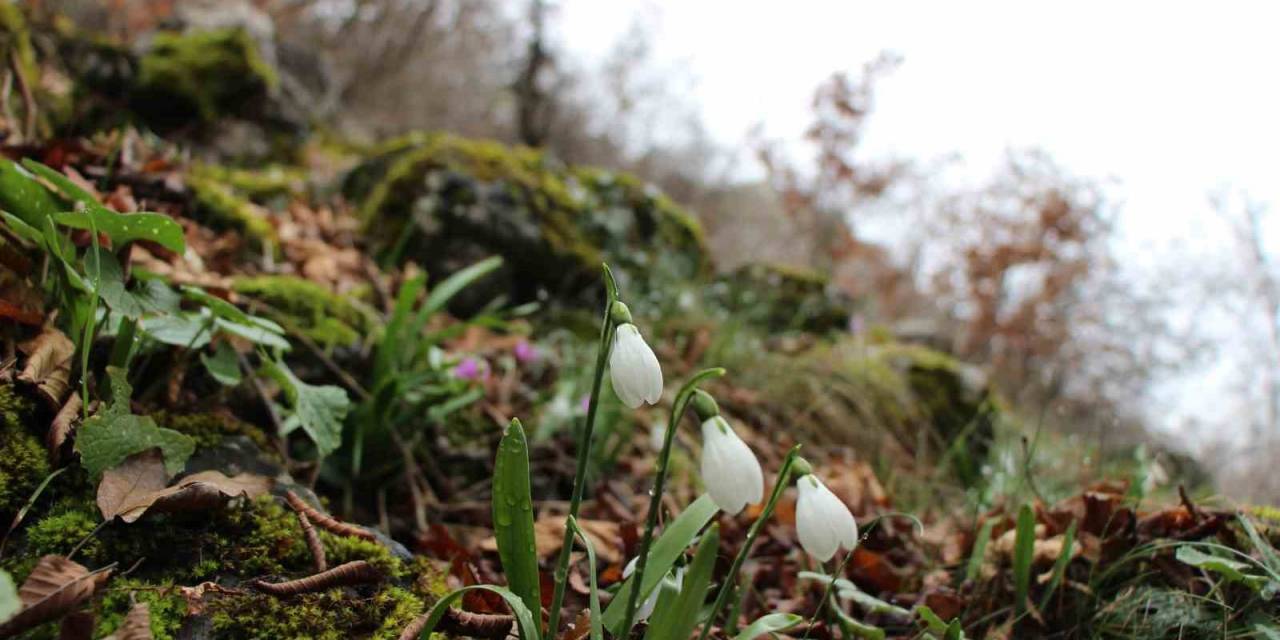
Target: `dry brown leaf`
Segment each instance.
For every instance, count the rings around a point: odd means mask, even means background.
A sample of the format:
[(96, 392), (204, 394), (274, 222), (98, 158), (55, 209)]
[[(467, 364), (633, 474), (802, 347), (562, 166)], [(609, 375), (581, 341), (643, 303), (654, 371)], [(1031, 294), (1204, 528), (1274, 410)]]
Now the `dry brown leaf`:
[(162, 455), (158, 449), (150, 449), (129, 457), (119, 466), (104, 473), (103, 479), (99, 486), (97, 503), (105, 519), (117, 517), (128, 523), (134, 522), (148, 512), (202, 511), (220, 507), (227, 500), (242, 496), (251, 499), (270, 491), (271, 481), (265, 477), (247, 473), (229, 477), (217, 471), (205, 471), (184, 478), (172, 486), (166, 486), (168, 478), (165, 472)]
[(61, 452), (64, 446), (73, 436), (81, 416), (82, 400), (78, 392), (73, 392), (55, 416), (46, 435), (46, 443), (51, 464), (57, 465), (61, 456)]
[(58, 640), (92, 640), (96, 620), (92, 611), (82, 610), (67, 615), (62, 621), (59, 632)]
[(148, 603), (140, 602), (134, 604), (120, 626), (111, 637), (115, 640), (154, 640), (151, 628), (151, 618)]
[(98, 487), (96, 502), (104, 518), (109, 520), (142, 504), (150, 505), (156, 494), (167, 487), (169, 480), (164, 464), (162, 451), (158, 448), (151, 448), (128, 457), (120, 465), (105, 472)]
[(48, 555), (41, 558), (19, 590), (19, 598), (24, 607), (0, 625), (0, 637), (10, 637), (21, 633), (33, 627), (64, 615), (91, 596), (100, 582), (105, 580), (110, 571), (91, 573), (85, 567), (62, 556)]
[[(619, 523), (610, 521), (581, 519), (579, 525), (590, 539), (602, 563), (612, 563), (621, 561), (622, 557), (621, 551), (622, 543)], [(536, 551), (539, 557), (548, 557), (558, 552), (562, 545), (565, 528), (565, 518), (561, 516), (542, 516), (534, 523)], [(480, 549), (489, 552), (497, 552), (496, 538), (490, 537), (480, 542)]]
[(213, 582), (204, 582), (192, 587), (182, 586), (178, 589), (186, 604), (188, 616), (194, 616), (203, 615), (206, 605), (206, 594), (213, 593), (220, 594), (241, 595), (242, 591), (235, 589), (230, 589)]
[(74, 344), (61, 331), (47, 326), (38, 336), (20, 345), (19, 349), (27, 356), (27, 361), (17, 379), (36, 387), (51, 409), (60, 408), (68, 390), (71, 372), (71, 360), (75, 350)]

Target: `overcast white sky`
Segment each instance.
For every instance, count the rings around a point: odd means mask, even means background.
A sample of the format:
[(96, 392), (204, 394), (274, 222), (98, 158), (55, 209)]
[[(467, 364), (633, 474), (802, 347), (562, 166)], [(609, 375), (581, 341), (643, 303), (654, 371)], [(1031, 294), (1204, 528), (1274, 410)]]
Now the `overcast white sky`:
[[(772, 138), (796, 139), (809, 121), (812, 90), (835, 69), (855, 70), (883, 49), (901, 53), (904, 63), (881, 83), (866, 142), (868, 152), (925, 160), (959, 153), (973, 175), (985, 175), (1009, 148), (1042, 147), (1073, 174), (1116, 180), (1112, 196), (1123, 202), (1120, 251), (1135, 266), (1175, 251), (1226, 259), (1220, 222), (1207, 205), (1206, 193), (1226, 185), (1247, 190), (1257, 200), (1280, 203), (1280, 38), (1275, 35), (1280, 9), (1262, 2), (1171, 3), (1115, 2), (1030, 3), (1026, 2), (846, 2), (737, 0), (563, 0), (558, 4), (562, 38), (571, 51), (587, 60), (600, 58), (631, 24), (638, 11), (655, 30), (653, 42), (656, 61), (693, 77), (691, 101), (697, 103), (714, 138), (728, 146), (738, 146), (758, 122)], [(1280, 226), (1269, 227), (1267, 241), (1280, 254)]]

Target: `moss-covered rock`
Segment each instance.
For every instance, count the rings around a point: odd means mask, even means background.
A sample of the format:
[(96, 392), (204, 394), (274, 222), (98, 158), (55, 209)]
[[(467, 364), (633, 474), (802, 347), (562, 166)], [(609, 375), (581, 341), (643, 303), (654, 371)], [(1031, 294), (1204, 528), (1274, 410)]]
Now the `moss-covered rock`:
[(151, 47), (139, 58), (137, 78), (132, 93), (133, 108), (154, 126), (165, 129), (189, 124), (193, 120), (207, 124), (227, 115), (243, 115), (258, 108), (279, 83), (274, 69), (263, 60), (252, 38), (241, 29), (199, 31), (185, 33), (163, 32), (155, 34)]
[(379, 328), (380, 321), (375, 311), (346, 296), (341, 296), (312, 281), (293, 276), (281, 275), (236, 278), (233, 282), (233, 288), (236, 292), (254, 299), (266, 305), (265, 314), (286, 328), (289, 332), (302, 335), (318, 344), (328, 347), (355, 345)]
[(201, 413), (185, 414), (163, 411), (159, 411), (151, 414), (157, 425), (191, 436), (199, 447), (212, 447), (217, 445), (229, 436), (243, 435), (265, 453), (269, 453), (273, 451), (269, 436), (261, 429), (228, 414), (218, 413)]
[(819, 272), (783, 265), (758, 263), (745, 265), (722, 278), (715, 289), (715, 301), (739, 319), (772, 332), (805, 331), (819, 333), (845, 330), (854, 309), (854, 301), (830, 285), (829, 278)]
[(275, 227), (270, 221), (268, 212), (231, 186), (197, 170), (187, 176), (186, 183), (191, 192), (193, 201), (193, 215), (211, 228), (227, 228), (239, 230), (260, 250), (274, 253), (278, 244), (278, 239)]
[(630, 176), (593, 169), (568, 167), (539, 150), (440, 134), (416, 134), (381, 146), (346, 178), (344, 191), (359, 207), (366, 231), (389, 262), (412, 260), (424, 265), (431, 274), (443, 276), (489, 255), (500, 254), (507, 260), (499, 290), (521, 301), (534, 300), (543, 292), (571, 295), (599, 282), (599, 264), (606, 259), (619, 270), (645, 276), (639, 284), (697, 277), (707, 272), (708, 261), (699, 226), (692, 218), (659, 193)]
[(0, 384), (0, 453), (0, 510), (0, 521), (9, 522), (18, 509), (31, 497), (33, 491), (51, 471), (47, 458), (47, 452), (41, 440), (27, 428), (32, 419), (33, 406), (28, 400), (19, 395), (11, 385)]

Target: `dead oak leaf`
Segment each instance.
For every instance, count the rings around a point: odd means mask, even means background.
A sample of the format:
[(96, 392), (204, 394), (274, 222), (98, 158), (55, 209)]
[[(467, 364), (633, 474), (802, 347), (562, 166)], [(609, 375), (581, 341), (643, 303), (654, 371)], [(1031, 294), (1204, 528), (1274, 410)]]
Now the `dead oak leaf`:
[(38, 336), (20, 345), (19, 349), (28, 357), (23, 369), (18, 376), (19, 380), (35, 386), (52, 410), (60, 407), (68, 389), (71, 375), (71, 362), (75, 349), (74, 344), (59, 330), (52, 328), (46, 328)]
[(151, 630), (151, 617), (148, 603), (139, 602), (134, 604), (119, 627), (107, 640), (155, 640)]
[(83, 566), (62, 556), (46, 555), (40, 559), (19, 590), (19, 598), (23, 606), (12, 616), (0, 624), (0, 638), (15, 636), (38, 625), (62, 616), (92, 596), (98, 585), (108, 577), (110, 571), (91, 572)]
[(269, 491), (272, 482), (266, 477), (245, 473), (230, 477), (217, 471), (204, 471), (182, 479), (172, 486), (167, 486), (168, 478), (164, 468), (163, 458), (158, 449), (153, 448), (131, 456), (119, 466), (105, 472), (98, 489), (97, 504), (105, 519), (119, 518), (126, 523), (134, 522), (149, 512), (203, 511), (218, 508), (226, 501), (241, 496), (252, 499)]
[(55, 416), (46, 435), (46, 443), (49, 453), (50, 462), (56, 466), (60, 460), (64, 446), (74, 435), (77, 426), (80, 420), (83, 406), (81, 398), (78, 392), (73, 392)]

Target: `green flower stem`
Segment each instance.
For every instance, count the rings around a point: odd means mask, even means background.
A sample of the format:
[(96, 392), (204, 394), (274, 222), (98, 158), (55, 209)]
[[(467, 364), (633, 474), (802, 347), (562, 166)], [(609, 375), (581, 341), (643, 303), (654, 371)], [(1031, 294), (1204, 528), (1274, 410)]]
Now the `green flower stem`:
[(756, 539), (775, 509), (782, 494), (789, 485), (792, 467), (798, 456), (801, 445), (797, 445), (790, 450), (779, 471), (776, 484), (764, 509), (749, 530), (746, 538), (724, 579), (710, 614), (698, 637), (699, 640), (705, 640), (716, 619), (725, 606), (735, 586), (741, 568), (747, 558)]
[(664, 443), (658, 461), (658, 466), (651, 495), (646, 524), (640, 544), (636, 568), (632, 577), (635, 586), (630, 593), (620, 634), (625, 636), (631, 628), (644, 582), (644, 573), (664, 490), (670, 456), (675, 434), (680, 420), (688, 407), (698, 384), (705, 380), (723, 375), (726, 371), (721, 368), (712, 368), (701, 371), (692, 377), (680, 390), (675, 398), (664, 438)]
[(809, 622), (802, 640), (807, 640), (813, 627), (829, 601), (830, 595), (837, 580), (843, 575), (848, 564), (852, 558), (854, 551), (848, 550), (844, 558), (839, 565), (834, 574), (831, 575), (824, 589), (823, 594)]
[[(607, 293), (597, 357), (585, 424), (578, 446), (575, 478), (569, 508), (568, 519), (577, 519), (586, 482), (586, 475), (603, 378), (612, 346), (616, 327), (611, 312), (618, 297), (616, 282), (608, 266), (602, 265)], [(555, 582), (552, 600), (550, 605), (547, 637), (555, 637), (558, 628), (560, 612), (564, 597), (570, 559), (573, 546), (573, 530), (566, 525), (561, 551), (554, 574)]]

